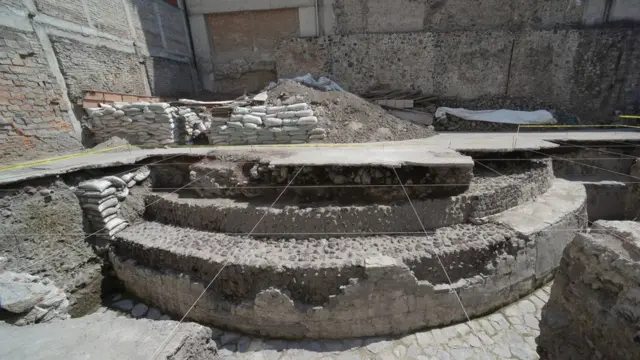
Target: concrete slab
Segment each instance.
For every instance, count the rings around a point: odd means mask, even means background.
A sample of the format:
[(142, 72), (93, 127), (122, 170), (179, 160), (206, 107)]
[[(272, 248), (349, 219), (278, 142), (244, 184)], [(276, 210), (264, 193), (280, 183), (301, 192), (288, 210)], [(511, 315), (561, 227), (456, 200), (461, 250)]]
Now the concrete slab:
[[(84, 317), (57, 322), (19, 327), (0, 323), (0, 359), (28, 359), (35, 360), (62, 359), (149, 359), (157, 351), (179, 322), (173, 321), (157, 321), (145, 319), (131, 319), (111, 311), (96, 313)], [(213, 330), (194, 323), (184, 323), (179, 326), (174, 335), (167, 343), (165, 348), (153, 359), (211, 359), (215, 354), (215, 347), (211, 347), (209, 341)]]
[(314, 149), (293, 152), (289, 155), (271, 160), (270, 164), (278, 166), (297, 166), (301, 165), (316, 166), (329, 166), (333, 165), (344, 166), (373, 166), (400, 167), (404, 165), (436, 167), (473, 167), (474, 162), (471, 157), (462, 155), (452, 150), (441, 148), (437, 149), (421, 148), (395, 147), (385, 148), (375, 147), (364, 150), (360, 148), (331, 148), (318, 150)]
[(404, 148), (419, 149), (444, 149), (461, 151), (490, 152), (502, 152), (547, 149), (559, 146), (546, 140), (552, 140), (593, 142), (604, 141), (617, 141), (640, 142), (640, 132), (605, 130), (590, 130), (588, 131), (564, 131), (537, 133), (444, 133), (425, 139), (389, 142), (350, 144), (309, 144), (301, 146), (270, 146), (266, 147), (252, 146), (226, 147), (202, 147), (137, 150), (129, 152), (93, 154), (70, 159), (56, 161), (42, 165), (6, 170), (0, 170), (0, 185), (48, 176), (63, 174), (86, 168), (102, 168), (135, 163), (153, 156), (169, 156), (173, 155), (202, 156), (206, 155), (213, 151), (253, 151), (291, 151), (291, 149), (304, 149), (324, 152), (328, 149), (354, 149), (365, 150), (364, 155), (372, 149), (380, 149), (384, 152)]

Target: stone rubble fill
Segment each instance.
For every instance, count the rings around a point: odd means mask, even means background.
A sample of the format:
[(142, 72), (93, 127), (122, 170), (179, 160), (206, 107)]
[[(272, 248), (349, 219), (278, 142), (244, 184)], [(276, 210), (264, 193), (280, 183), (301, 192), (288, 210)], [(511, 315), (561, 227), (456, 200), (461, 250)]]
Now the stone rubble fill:
[(212, 125), (208, 135), (210, 144), (217, 145), (275, 144), (299, 144), (326, 140), (326, 130), (318, 126), (318, 120), (309, 104), (305, 103), (298, 103), (285, 106), (263, 106), (241, 107), (235, 108), (230, 118), (212, 117)]

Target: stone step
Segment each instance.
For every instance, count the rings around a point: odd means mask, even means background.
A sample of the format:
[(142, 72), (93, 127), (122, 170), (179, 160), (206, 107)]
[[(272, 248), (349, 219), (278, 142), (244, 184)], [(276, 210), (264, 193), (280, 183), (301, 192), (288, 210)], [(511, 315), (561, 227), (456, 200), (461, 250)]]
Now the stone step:
[[(478, 316), (516, 300), (547, 280), (552, 262), (559, 258), (561, 250), (554, 246), (584, 227), (586, 197), (583, 186), (557, 180), (549, 191), (532, 202), (519, 206), (522, 217), (518, 223), (509, 211), (484, 219), (487, 223), (479, 225), (463, 224), (442, 228), (423, 236), (385, 236), (274, 240), (219, 234), (149, 222), (134, 225), (116, 235), (110, 255), (116, 273), (130, 291), (150, 304), (176, 316), (183, 316), (213, 278), (213, 284), (187, 317), (196, 321), (266, 336), (293, 338), (343, 338), (404, 333), (426, 327), (440, 326), (464, 320), (466, 316), (453, 293), (441, 265), (445, 268), (469, 315)], [(557, 201), (549, 201), (550, 196), (559, 196)]]
[[(327, 201), (301, 205), (285, 200), (279, 201), (270, 209), (271, 202), (260, 200), (244, 200), (224, 198), (186, 198), (174, 193), (153, 193), (145, 199), (148, 205), (147, 216), (162, 223), (201, 230), (234, 234), (249, 234), (260, 219), (258, 227), (252, 232), (253, 236), (276, 238), (314, 238), (326, 236), (361, 236), (381, 234), (420, 234), (423, 230), (409, 202), (405, 200), (387, 204), (353, 205), (343, 206)], [(460, 195), (435, 199), (412, 199), (413, 204), (425, 228), (431, 230), (450, 225), (469, 222), (474, 219), (501, 212), (528, 201), (545, 192), (552, 185), (553, 175), (549, 160), (541, 160), (528, 163), (524, 166), (515, 166), (504, 170), (504, 176), (476, 169), (476, 173), (468, 190)]]
[[(275, 199), (291, 181), (291, 186), (284, 196), (301, 201), (319, 201), (329, 199), (336, 202), (350, 203), (359, 202), (385, 202), (406, 199), (405, 190), (413, 198), (431, 198), (451, 196), (464, 192), (471, 182), (474, 162), (471, 158), (447, 149), (375, 148), (366, 150), (354, 148), (314, 150), (309, 149), (279, 154), (263, 155), (254, 159), (225, 161), (208, 159), (190, 166), (190, 186), (200, 197), (211, 198), (223, 197), (242, 198), (260, 198)], [(400, 187), (398, 177), (407, 188)]]

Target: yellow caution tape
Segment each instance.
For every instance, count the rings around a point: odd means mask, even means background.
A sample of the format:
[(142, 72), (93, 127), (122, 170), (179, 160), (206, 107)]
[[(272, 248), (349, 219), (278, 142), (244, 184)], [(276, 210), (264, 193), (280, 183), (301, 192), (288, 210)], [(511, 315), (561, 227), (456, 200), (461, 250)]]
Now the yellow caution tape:
[[(400, 144), (362, 143), (341, 144), (327, 143), (307, 143), (305, 144), (267, 144), (243, 145), (167, 145), (168, 148), (200, 148), (221, 149), (235, 149), (260, 148), (334, 148), (357, 147), (382, 147), (391, 146), (395, 147), (408, 146), (415, 146), (415, 143)], [(7, 167), (0, 168), (0, 172), (5, 171), (34, 166), (47, 164), (58, 161), (106, 152), (129, 146), (128, 144), (115, 147), (109, 148), (94, 151), (90, 151), (53, 158), (18, 164)], [(636, 129), (640, 129), (640, 126), (625, 125), (619, 124), (612, 124), (608, 125), (519, 125), (519, 128), (586, 128), (609, 127)], [(161, 149), (161, 147), (138, 145), (131, 145), (138, 148)], [(624, 115), (620, 118), (636, 118), (640, 119), (640, 116), (630, 115)]]
[(0, 171), (5, 171), (34, 166), (47, 164), (52, 163), (58, 161), (70, 159), (74, 158), (106, 152), (120, 148), (126, 147), (129, 145), (123, 145), (115, 147), (79, 153), (47, 159), (32, 161), (33, 162), (22, 163), (6, 167), (0, 168)]

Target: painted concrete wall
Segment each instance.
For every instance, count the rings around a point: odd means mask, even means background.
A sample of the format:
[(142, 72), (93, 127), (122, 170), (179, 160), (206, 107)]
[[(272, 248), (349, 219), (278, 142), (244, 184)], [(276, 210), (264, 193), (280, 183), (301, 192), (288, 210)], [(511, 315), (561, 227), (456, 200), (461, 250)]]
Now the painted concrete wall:
[(16, 97), (2, 100), (0, 106), (0, 164), (22, 161), (81, 149), (79, 119), (83, 114), (79, 108), (84, 90), (97, 90), (136, 94), (165, 96), (191, 94), (198, 88), (198, 80), (192, 55), (184, 11), (161, 0), (8, 0), (0, 2), (0, 65), (1, 91)]

